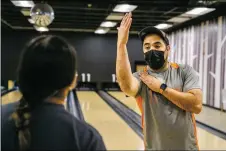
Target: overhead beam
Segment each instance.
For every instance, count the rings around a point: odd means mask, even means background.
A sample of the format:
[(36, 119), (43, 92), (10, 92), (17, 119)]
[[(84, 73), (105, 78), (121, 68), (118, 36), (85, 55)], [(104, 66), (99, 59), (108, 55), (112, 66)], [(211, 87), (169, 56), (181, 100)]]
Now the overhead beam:
[[(49, 28), (50, 31), (62, 31), (77, 32), (85, 32), (92, 33), (97, 29), (92, 29), (76, 28)], [(36, 30), (32, 27), (26, 27), (18, 26), (14, 26), (13, 29), (24, 30)], [(116, 33), (119, 31), (115, 30), (111, 30), (107, 33)], [(130, 31), (130, 34), (136, 34), (139, 32), (137, 31)]]
[(1, 17), (1, 22), (8, 26), (9, 27), (13, 29), (13, 26), (9, 23), (3, 19)]

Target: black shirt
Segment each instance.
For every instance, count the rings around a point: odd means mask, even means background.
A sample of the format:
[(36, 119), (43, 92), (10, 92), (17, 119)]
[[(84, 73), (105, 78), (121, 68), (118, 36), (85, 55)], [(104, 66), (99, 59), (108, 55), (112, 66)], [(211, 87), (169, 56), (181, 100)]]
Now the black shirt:
[[(31, 115), (32, 115), (30, 122), (30, 128), (29, 128), (31, 136), (31, 140), (30, 149), (40, 150), (68, 150), (66, 149), (75, 150), (79, 150), (83, 151), (88, 150), (106, 150), (104, 143), (101, 136), (97, 130), (90, 125), (86, 123), (79, 120), (67, 111), (65, 110), (63, 105), (52, 104), (50, 103), (46, 103), (33, 111), (32, 111)], [(9, 116), (15, 109), (12, 104), (7, 106), (2, 107), (3, 118), (2, 121), (2, 150), (18, 150), (19, 146), (18, 145), (18, 137), (16, 133), (16, 128), (13, 120), (9, 120)]]

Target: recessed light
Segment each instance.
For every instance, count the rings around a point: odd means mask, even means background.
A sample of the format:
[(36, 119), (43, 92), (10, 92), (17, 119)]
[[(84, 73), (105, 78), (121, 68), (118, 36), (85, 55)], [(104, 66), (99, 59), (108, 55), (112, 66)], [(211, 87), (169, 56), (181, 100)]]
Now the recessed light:
[(166, 29), (170, 27), (172, 27), (172, 25), (170, 24), (161, 23), (163, 24), (159, 24), (155, 26), (156, 28), (161, 29)]
[(184, 22), (190, 19), (189, 17), (181, 17), (177, 16), (179, 17), (174, 17), (168, 20), (169, 22), (173, 22), (178, 23)]
[(42, 27), (34, 26), (34, 27), (37, 31), (44, 32), (48, 31), (50, 30), (46, 27)]
[(108, 16), (107, 16), (106, 20), (122, 20), (122, 19), (124, 16), (124, 14), (122, 13), (112, 13)]
[(113, 27), (117, 25), (117, 22), (105, 21), (106, 22), (102, 22), (100, 26), (103, 27)]
[(131, 12), (137, 8), (137, 5), (122, 4), (121, 4), (118, 4), (118, 6), (117, 4), (113, 10), (115, 12), (125, 12), (126, 13), (127, 12)]
[(35, 22), (33, 19), (29, 18), (28, 21), (32, 24), (36, 23)]
[(106, 34), (109, 30), (109, 28), (99, 28), (94, 32), (97, 34)]
[(185, 13), (185, 14), (190, 15), (198, 16), (201, 15), (211, 12), (215, 10), (214, 8), (199, 7), (197, 8), (195, 8)]
[(34, 2), (32, 1), (25, 1), (27, 0), (22, 1), (12, 0), (11, 1), (15, 6), (22, 7), (33, 7), (34, 6)]
[(21, 13), (25, 16), (30, 16), (30, 9), (26, 8), (22, 8), (24, 9), (21, 9)]

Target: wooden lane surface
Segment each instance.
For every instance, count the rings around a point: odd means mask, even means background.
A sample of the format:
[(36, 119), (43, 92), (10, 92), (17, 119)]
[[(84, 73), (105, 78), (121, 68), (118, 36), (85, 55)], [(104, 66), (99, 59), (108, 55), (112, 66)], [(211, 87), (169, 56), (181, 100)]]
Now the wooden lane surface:
[(143, 149), (143, 142), (140, 138), (127, 124), (120, 116), (115, 113), (109, 105), (104, 102), (96, 92), (88, 91), (77, 91), (77, 94), (79, 102), (80, 102), (83, 114), (86, 121), (88, 123), (96, 128), (102, 136), (108, 150), (138, 150)]

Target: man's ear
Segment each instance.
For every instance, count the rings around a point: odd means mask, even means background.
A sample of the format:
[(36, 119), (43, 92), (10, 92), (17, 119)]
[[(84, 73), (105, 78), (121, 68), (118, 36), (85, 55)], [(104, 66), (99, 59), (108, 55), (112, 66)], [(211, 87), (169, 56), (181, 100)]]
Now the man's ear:
[(170, 49), (170, 45), (167, 45), (166, 48), (167, 51), (170, 51), (171, 47)]

